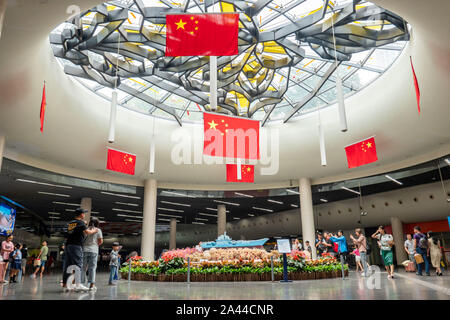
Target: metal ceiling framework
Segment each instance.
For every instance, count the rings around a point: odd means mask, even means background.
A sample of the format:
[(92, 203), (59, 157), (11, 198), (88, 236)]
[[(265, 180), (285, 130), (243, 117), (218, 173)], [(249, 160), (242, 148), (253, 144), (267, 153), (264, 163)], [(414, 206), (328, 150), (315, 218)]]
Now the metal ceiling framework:
[[(139, 0), (127, 1), (113, 1), (99, 5), (62, 24), (50, 34), (50, 40), (55, 56), (63, 60), (65, 72), (70, 75), (97, 82), (91, 89), (101, 94), (102, 89), (116, 87), (124, 94), (119, 102), (122, 106), (134, 98), (152, 106), (147, 112), (155, 114), (158, 109), (172, 116), (181, 125), (181, 118), (192, 105), (203, 106), (204, 110), (209, 111), (209, 57), (165, 57), (165, 14), (213, 12), (240, 12), (240, 24), (237, 56), (218, 56), (218, 112), (233, 115), (253, 118), (256, 112), (264, 110), (263, 125), (268, 119), (277, 106), (291, 106), (284, 119), (285, 123), (315, 96), (327, 105), (331, 102), (324, 94), (335, 86), (326, 86), (321, 90), (326, 81), (334, 82), (336, 78), (334, 73), (340, 64), (353, 69), (344, 75), (343, 82), (345, 88), (350, 91), (357, 91), (346, 80), (361, 69), (382, 73), (384, 70), (364, 65), (376, 47), (400, 52), (401, 48), (389, 45), (399, 41), (410, 40), (405, 21), (397, 15), (370, 3), (356, 0), (337, 3), (328, 0), (324, 0), (321, 6), (297, 16), (306, 0), (256, 0), (248, 1), (184, 0), (180, 3), (160, 1)], [(287, 98), (287, 90), (301, 90), (307, 93), (302, 97)], [(368, 55), (358, 63), (351, 61), (352, 55), (368, 50)], [(333, 42), (333, 26), (335, 35), (336, 51)], [(314, 67), (307, 67), (312, 62), (319, 63)], [(177, 101), (170, 101), (170, 97), (176, 97)], [(298, 76), (300, 70), (304, 75)]]

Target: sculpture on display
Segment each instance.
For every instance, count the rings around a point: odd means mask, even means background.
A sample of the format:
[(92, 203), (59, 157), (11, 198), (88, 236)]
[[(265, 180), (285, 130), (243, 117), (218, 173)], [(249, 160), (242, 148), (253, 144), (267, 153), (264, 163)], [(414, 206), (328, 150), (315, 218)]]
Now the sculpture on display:
[(221, 248), (237, 248), (241, 247), (258, 248), (262, 249), (264, 244), (269, 240), (269, 238), (265, 238), (257, 240), (232, 240), (224, 231), (224, 234), (219, 236), (215, 241), (205, 242), (201, 244), (202, 249)]

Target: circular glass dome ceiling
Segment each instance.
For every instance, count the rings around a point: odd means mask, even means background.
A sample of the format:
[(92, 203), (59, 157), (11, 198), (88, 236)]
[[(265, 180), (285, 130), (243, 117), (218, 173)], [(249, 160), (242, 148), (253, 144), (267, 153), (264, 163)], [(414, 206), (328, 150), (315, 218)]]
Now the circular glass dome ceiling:
[(109, 101), (116, 85), (118, 93), (118, 103), (123, 107), (146, 114), (173, 119), (179, 122), (202, 120), (202, 111), (210, 111), (209, 100), (209, 57), (165, 57), (165, 14), (215, 12), (239, 12), (239, 55), (218, 57), (218, 108), (216, 112), (266, 121), (285, 120), (336, 102), (336, 75), (342, 79), (344, 94), (348, 96), (364, 87), (386, 71), (399, 55), (409, 37), (406, 21), (397, 15), (366, 1), (288, 0), (249, 0), (245, 1), (185, 0), (174, 2), (163, 0), (124, 0), (107, 2), (84, 12), (57, 27), (49, 36), (54, 54), (62, 64), (66, 73), (77, 78), (81, 83)]

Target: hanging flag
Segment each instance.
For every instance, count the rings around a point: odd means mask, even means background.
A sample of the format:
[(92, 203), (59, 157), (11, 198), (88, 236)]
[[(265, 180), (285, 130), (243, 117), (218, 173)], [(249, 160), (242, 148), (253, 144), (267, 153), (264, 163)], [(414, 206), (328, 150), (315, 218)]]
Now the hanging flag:
[(107, 169), (110, 170), (127, 174), (134, 175), (135, 171), (136, 155), (131, 154), (114, 149), (108, 148), (107, 165)]
[(226, 182), (230, 182), (254, 183), (254, 165), (241, 165), (241, 179), (238, 179), (238, 165), (234, 164), (227, 164), (226, 167), (227, 173), (227, 177)]
[(45, 116), (46, 102), (45, 85), (45, 81), (43, 91), (41, 104), (40, 113), (40, 131), (43, 132), (44, 120)]
[(259, 138), (259, 129), (260, 125), (259, 121), (221, 115), (213, 113), (203, 113), (204, 123), (204, 145), (203, 154), (208, 156), (225, 157), (236, 159), (260, 159)]
[(188, 14), (166, 15), (166, 56), (230, 56), (238, 54), (238, 46), (239, 14), (228, 13), (222, 14)]
[(420, 91), (417, 78), (415, 72), (413, 65), (412, 58), (411, 56), (410, 59), (413, 75), (414, 83), (416, 94), (417, 105), (418, 109), (418, 113), (420, 114)]
[(345, 151), (347, 156), (348, 166), (350, 168), (358, 167), (366, 164), (374, 162), (378, 160), (377, 155), (375, 141), (373, 136), (363, 141), (345, 147)]

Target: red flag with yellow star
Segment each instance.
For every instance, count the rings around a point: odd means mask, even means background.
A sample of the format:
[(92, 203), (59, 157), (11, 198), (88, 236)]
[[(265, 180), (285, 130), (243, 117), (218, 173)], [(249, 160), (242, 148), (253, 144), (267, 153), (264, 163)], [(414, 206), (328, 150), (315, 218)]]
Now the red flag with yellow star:
[(375, 142), (374, 137), (372, 137), (367, 139), (345, 147), (345, 151), (347, 156), (348, 166), (350, 168), (358, 167), (366, 164), (374, 162), (378, 160)]
[(260, 125), (259, 121), (235, 117), (224, 116), (214, 113), (209, 113), (203, 112), (204, 124), (204, 145), (203, 154), (215, 157), (223, 157), (237, 159), (249, 159), (260, 160), (259, 137), (259, 129)]
[(134, 175), (135, 173), (135, 169), (136, 155), (131, 154), (110, 148), (108, 148), (107, 165), (107, 169), (110, 170), (127, 174)]
[(237, 172), (238, 168), (238, 164), (228, 164), (226, 165), (227, 173), (227, 182), (238, 182), (253, 183), (254, 181), (254, 165), (241, 165), (241, 178), (239, 181)]
[(188, 14), (166, 15), (166, 56), (229, 56), (238, 54), (239, 14), (230, 13), (218, 14)]

